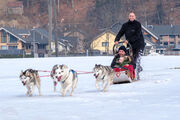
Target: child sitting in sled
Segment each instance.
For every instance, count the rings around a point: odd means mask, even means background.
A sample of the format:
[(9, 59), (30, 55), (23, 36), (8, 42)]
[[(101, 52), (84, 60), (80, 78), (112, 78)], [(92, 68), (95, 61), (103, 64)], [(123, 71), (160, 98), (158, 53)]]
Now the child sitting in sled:
[(126, 50), (125, 46), (121, 46), (118, 51), (118, 53), (114, 58), (111, 64), (111, 67), (114, 68), (119, 68), (125, 66), (129, 66), (130, 62), (131, 64), (131, 60), (130, 56), (127, 56), (126, 54)]
[(132, 80), (133, 79), (135, 78), (135, 74), (133, 66), (131, 64), (132, 60), (130, 56), (126, 55), (126, 50), (125, 46), (121, 46), (118, 51), (118, 53), (114, 58), (111, 64), (111, 67), (115, 70), (113, 71), (118, 72), (122, 70), (128, 69), (130, 72)]

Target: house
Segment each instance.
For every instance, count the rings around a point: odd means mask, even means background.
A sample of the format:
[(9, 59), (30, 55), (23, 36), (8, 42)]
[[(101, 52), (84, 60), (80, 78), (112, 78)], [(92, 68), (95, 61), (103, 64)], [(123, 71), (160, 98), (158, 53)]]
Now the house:
[(92, 42), (90, 46), (92, 51), (100, 51), (100, 54), (113, 54), (113, 50), (114, 40), (116, 36), (116, 32), (115, 34), (112, 30), (106, 30), (104, 31), (95, 37)]
[[(84, 49), (84, 42), (86, 37), (86, 33), (83, 32), (79, 29), (73, 29), (72, 31), (68, 31), (64, 32), (64, 38), (68, 38), (71, 43), (73, 43), (74, 49), (75, 52), (76, 50), (76, 53), (84, 53), (85, 52)], [(74, 40), (73, 39), (77, 41), (75, 42), (71, 41)]]
[[(159, 44), (161, 47), (158, 47), (162, 49), (163, 48), (164, 51), (162, 52), (166, 55), (170, 55), (170, 53), (175, 54), (172, 52), (178, 50), (175, 48), (179, 48), (180, 46), (180, 25), (149, 25), (147, 28), (151, 31), (157, 34), (160, 39)], [(171, 52), (166, 52), (169, 51)]]
[(0, 50), (1, 55), (4, 54), (23, 54), (23, 52), (26, 42), (25, 38), (30, 35), (29, 31), (24, 29), (19, 30), (19, 29), (7, 27), (0, 27)]
[[(21, 55), (23, 56), (28, 55), (32, 56), (35, 55), (35, 57), (46, 57), (48, 53), (48, 33), (45, 29), (41, 28), (36, 28), (31, 30), (12, 28), (14, 27), (0, 27), (0, 51), (1, 55)], [(60, 39), (58, 39), (58, 44), (59, 52), (65, 51), (66, 48), (64, 43), (60, 41), (62, 40)], [(51, 51), (54, 52), (55, 52), (54, 36), (53, 34), (51, 45)]]
[[(36, 28), (32, 30), (31, 31), (31, 37), (30, 35), (29, 40), (32, 44), (34, 42), (33, 39), (33, 33), (34, 35), (36, 45), (36, 49), (34, 50), (37, 50), (36, 53), (39, 54), (37, 55), (42, 57), (47, 56), (48, 52), (48, 31), (46, 29), (42, 28)], [(64, 51), (65, 47), (65, 46), (66, 45), (61, 42), (59, 36), (58, 38), (58, 51), (59, 53), (63, 51)], [(54, 54), (55, 52), (55, 38), (53, 33), (52, 37), (51, 46), (51, 53)]]
[(9, 15), (14, 14), (18, 15), (16, 14), (21, 15), (22, 15), (24, 11), (23, 9), (24, 7), (23, 6), (23, 2), (21, 1), (16, 1), (12, 2), (8, 2), (7, 9), (7, 14), (11, 14)]

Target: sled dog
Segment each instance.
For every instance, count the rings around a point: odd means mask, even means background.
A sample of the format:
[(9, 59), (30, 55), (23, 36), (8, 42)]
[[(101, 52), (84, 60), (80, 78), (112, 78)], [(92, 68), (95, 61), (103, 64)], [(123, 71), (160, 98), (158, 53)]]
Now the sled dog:
[(72, 97), (74, 89), (74, 87), (75, 89), (78, 81), (77, 72), (71, 69), (70, 69), (65, 65), (56, 65), (52, 68), (51, 75), (51, 76), (54, 82), (54, 91), (56, 91), (56, 86), (59, 81), (61, 83), (61, 87), (60, 94), (61, 92), (62, 96), (65, 96), (66, 94), (70, 89), (71, 87), (72, 89), (70, 94)]
[(22, 71), (21, 70), (20, 77), (19, 75), (21, 81), (24, 86), (26, 86), (27, 90), (27, 94), (25, 95), (31, 96), (32, 96), (32, 95), (34, 91), (34, 86), (37, 86), (39, 93), (39, 95), (41, 95), (41, 91), (40, 86), (41, 88), (40, 78), (37, 70), (29, 69), (25, 70), (24, 72)]
[(114, 73), (112, 68), (109, 66), (104, 66), (99, 64), (99, 65), (96, 64), (93, 70), (95, 78), (96, 78), (96, 87), (98, 91), (100, 91), (99, 82), (102, 82), (102, 86), (103, 92), (108, 91), (108, 90), (110, 86), (113, 82), (113, 77)]

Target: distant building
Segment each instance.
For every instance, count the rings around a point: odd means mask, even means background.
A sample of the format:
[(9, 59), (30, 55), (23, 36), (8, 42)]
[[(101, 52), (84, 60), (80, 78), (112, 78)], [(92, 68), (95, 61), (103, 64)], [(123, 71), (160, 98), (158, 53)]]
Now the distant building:
[(13, 28), (5, 27), (1, 27), (0, 30), (0, 51), (1, 55), (4, 54), (23, 54), (23, 50), (25, 46), (26, 42), (25, 37), (29, 36), (30, 34), (28, 30), (20, 30)]
[(180, 47), (180, 25), (150, 25), (146, 28), (154, 33), (160, 38), (159, 45), (158, 47), (164, 50), (163, 54), (168, 55), (180, 55), (180, 51), (179, 53), (177, 52)]
[[(45, 29), (41, 28), (36, 28), (31, 30), (12, 28), (14, 27), (0, 27), (0, 55), (23, 55), (23, 56), (27, 55), (31, 55), (31, 56), (35, 55), (35, 57), (46, 57), (48, 53), (48, 33)], [(58, 37), (58, 47), (59, 53), (63, 53), (66, 54), (73, 46), (74, 45), (70, 44), (68, 38), (62, 38)], [(52, 55), (55, 51), (55, 41), (54, 36), (53, 34), (51, 45), (51, 49)], [(65, 41), (67, 42), (64, 42)]]
[[(70, 41), (73, 45), (74, 47), (74, 51), (77, 53), (84, 53), (85, 52), (84, 49), (84, 43), (86, 35), (85, 33), (78, 29), (74, 29), (73, 31), (68, 31), (64, 32), (64, 38), (70, 38), (69, 42)], [(74, 43), (72, 40), (72, 39), (76, 41)]]
[(7, 14), (17, 14), (22, 15), (24, 11), (23, 8), (24, 10), (23, 4), (24, 3), (20, 1), (17, 1), (13, 2), (8, 2), (7, 9)]
[(114, 40), (116, 36), (116, 32), (115, 34), (114, 32), (110, 30), (106, 30), (104, 31), (95, 37), (92, 42), (90, 46), (93, 52), (94, 51), (99, 51), (101, 55), (102, 54), (113, 54), (113, 50)]

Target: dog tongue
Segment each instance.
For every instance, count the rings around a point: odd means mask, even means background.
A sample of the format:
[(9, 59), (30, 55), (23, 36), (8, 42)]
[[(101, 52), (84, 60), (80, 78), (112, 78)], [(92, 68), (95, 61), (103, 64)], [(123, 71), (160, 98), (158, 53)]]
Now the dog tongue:
[(61, 75), (59, 78), (58, 76), (58, 81), (62, 80), (61, 79)]

